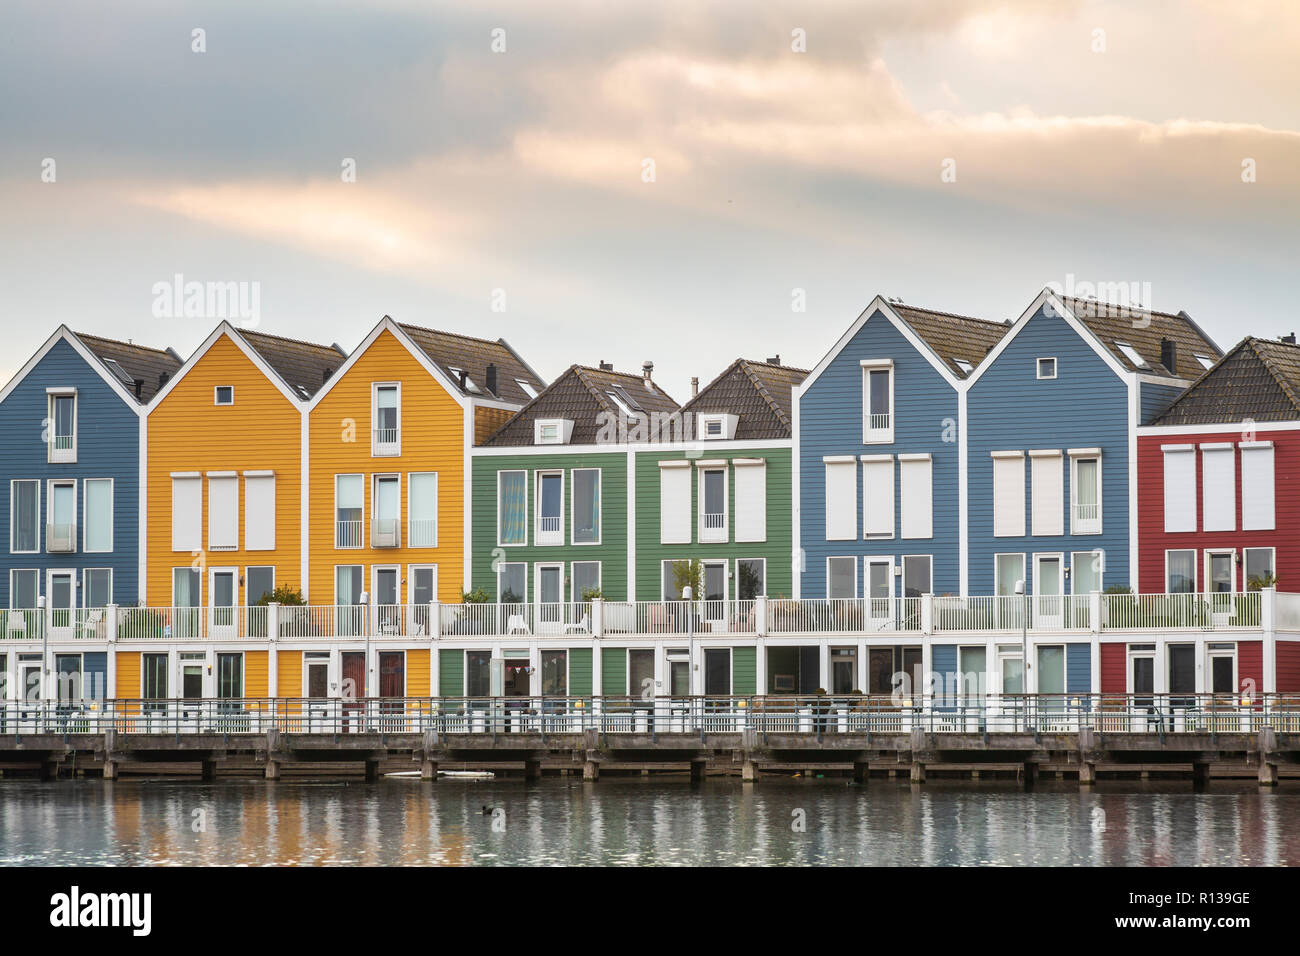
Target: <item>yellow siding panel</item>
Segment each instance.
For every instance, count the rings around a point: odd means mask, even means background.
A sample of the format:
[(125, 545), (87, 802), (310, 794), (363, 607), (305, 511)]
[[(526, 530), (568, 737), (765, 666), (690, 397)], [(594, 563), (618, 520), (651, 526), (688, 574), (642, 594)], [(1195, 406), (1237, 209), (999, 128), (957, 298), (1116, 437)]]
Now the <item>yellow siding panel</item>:
[[(268, 379), (229, 336), (223, 336), (205, 353), (149, 415), (147, 447), (147, 548), (146, 600), (152, 607), (172, 604), (172, 568), (185, 566), (239, 568), (241, 577), (248, 566), (275, 566), (276, 584), (301, 588), (301, 411)], [(241, 476), (239, 492), (239, 550), (193, 553), (172, 551), (172, 472), (272, 470), (276, 478), (276, 534), (274, 551), (243, 550), (246, 489)], [(234, 385), (234, 405), (219, 407), (213, 403), (216, 385)], [(206, 477), (203, 482), (202, 529), (206, 547), (209, 493)], [(207, 571), (202, 576), (202, 604), (209, 604)], [(242, 586), (236, 602), (247, 603)]]
[(276, 697), (298, 698), (302, 696), (302, 675), (303, 653), (299, 651), (279, 651), (277, 661), (277, 686)]
[[(389, 330), (384, 330), (348, 370), (340, 375), (309, 417), (310, 486), (309, 552), (310, 556), (309, 604), (335, 604), (335, 565), (364, 565), (367, 590), (371, 589), (371, 567), (400, 565), (400, 578), (408, 580), (410, 565), (437, 565), (439, 600), (459, 603), (464, 576), (463, 557), (464, 525), (465, 411)], [(402, 548), (392, 549), (335, 549), (335, 475), (364, 474), (365, 542), (368, 546), (373, 474), (402, 474)], [(409, 473), (434, 472), (438, 474), (438, 513), (437, 548), (407, 548), (409, 503)], [(371, 455), (372, 383), (401, 382), (401, 456), (376, 458)], [(403, 586), (400, 602), (410, 602), (409, 588)]]
[(406, 692), (408, 697), (428, 697), (431, 693), (431, 668), (430, 649), (411, 649), (406, 652)]
[(141, 652), (116, 652), (116, 661), (115, 686), (113, 696), (118, 699), (130, 699), (142, 697), (141, 670)]
[(247, 698), (264, 698), (268, 696), (268, 651), (246, 651), (245, 656), (245, 682), (244, 693)]

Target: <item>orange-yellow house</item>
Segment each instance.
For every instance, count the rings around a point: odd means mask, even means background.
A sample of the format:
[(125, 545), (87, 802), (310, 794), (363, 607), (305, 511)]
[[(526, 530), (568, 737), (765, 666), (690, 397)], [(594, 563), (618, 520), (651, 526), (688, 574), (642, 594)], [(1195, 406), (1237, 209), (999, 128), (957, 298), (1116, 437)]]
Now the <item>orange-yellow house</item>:
[(144, 522), (142, 604), (157, 610), (150, 619), (170, 639), (168, 661), (119, 656), (118, 696), (265, 696), (272, 692), (266, 649), (242, 650), (238, 640), (265, 627), (264, 610), (244, 611), (281, 585), (305, 591), (304, 539), (303, 434), (307, 403), (347, 357), (341, 349), (237, 329), (224, 321), (156, 395), (147, 409), (144, 448)]

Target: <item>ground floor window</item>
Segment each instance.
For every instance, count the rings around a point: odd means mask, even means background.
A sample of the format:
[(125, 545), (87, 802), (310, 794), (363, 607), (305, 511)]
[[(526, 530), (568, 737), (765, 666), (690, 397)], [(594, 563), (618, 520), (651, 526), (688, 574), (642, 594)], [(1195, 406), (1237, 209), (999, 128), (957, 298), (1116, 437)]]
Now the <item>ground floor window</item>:
[(704, 651), (705, 684), (704, 691), (705, 695), (729, 695), (731, 691), (731, 652), (729, 648), (709, 648)]
[(466, 651), (465, 677), (466, 697), (490, 697), (490, 669), (491, 651)]
[(550, 650), (541, 652), (541, 673), (542, 683), (541, 692), (543, 696), (566, 696), (568, 684), (567, 663), (567, 650)]

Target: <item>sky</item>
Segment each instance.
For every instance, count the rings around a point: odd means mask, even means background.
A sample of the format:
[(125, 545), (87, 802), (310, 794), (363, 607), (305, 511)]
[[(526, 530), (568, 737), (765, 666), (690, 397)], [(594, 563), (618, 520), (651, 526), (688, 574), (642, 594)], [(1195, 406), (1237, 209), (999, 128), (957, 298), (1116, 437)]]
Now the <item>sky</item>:
[(574, 362), (636, 371), (653, 360), (656, 380), (679, 401), (741, 356), (812, 368), (877, 294), (925, 307), (1001, 320), (1017, 318), (1045, 285), (1125, 284), (1158, 311), (1186, 310), (1225, 350), (1246, 334), (1275, 337), (1300, 328), (1290, 293), (1300, 255), (1300, 6), (1292, 0), (862, 0), (851, 2), (407, 2), (7, 0), (0, 9), (0, 382), (8, 379), (59, 325), (190, 354), (220, 321), (216, 301), (172, 315), (176, 283), (239, 283), (245, 302), (234, 324), (352, 349), (381, 318), (507, 341), (549, 382)]

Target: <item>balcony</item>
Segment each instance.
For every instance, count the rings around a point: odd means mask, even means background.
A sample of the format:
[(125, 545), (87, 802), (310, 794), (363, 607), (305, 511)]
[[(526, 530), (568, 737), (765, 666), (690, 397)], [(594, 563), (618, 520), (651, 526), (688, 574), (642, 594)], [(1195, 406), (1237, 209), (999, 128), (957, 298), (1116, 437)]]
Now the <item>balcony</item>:
[(400, 519), (392, 518), (374, 518), (371, 523), (371, 539), (370, 544), (372, 548), (397, 548), (401, 546)]
[(64, 435), (56, 434), (49, 438), (49, 462), (54, 463), (76, 463), (76, 452), (74, 435), (68, 434)]
[(47, 553), (70, 553), (76, 551), (76, 525), (67, 523), (51, 523), (46, 526), (46, 535)]
[(1072, 526), (1072, 533), (1079, 534), (1094, 534), (1101, 533), (1102, 525), (1100, 507), (1098, 503), (1080, 504), (1076, 503), (1073, 507)]
[(395, 456), (400, 455), (400, 428), (377, 428), (372, 430), (372, 454), (376, 456)]
[(363, 547), (363, 520), (336, 520), (335, 548), (342, 549), (353, 549)]
[(864, 443), (888, 443), (893, 441), (892, 417), (891, 413), (869, 413), (864, 416)]
[(541, 545), (560, 545), (564, 543), (563, 538), (562, 517), (558, 515), (543, 515), (538, 517), (537, 539), (536, 544)]

